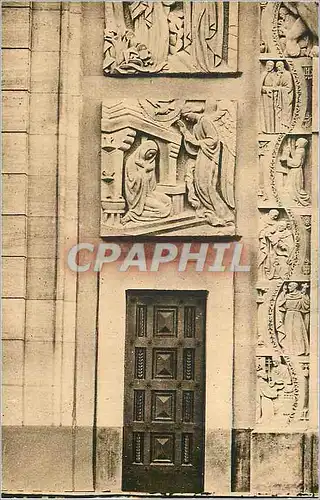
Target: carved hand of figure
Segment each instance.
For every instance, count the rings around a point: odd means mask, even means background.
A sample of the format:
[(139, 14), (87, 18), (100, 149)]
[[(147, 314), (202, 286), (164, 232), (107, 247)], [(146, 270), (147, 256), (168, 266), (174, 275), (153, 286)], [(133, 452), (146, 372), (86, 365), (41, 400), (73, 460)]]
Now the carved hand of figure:
[(302, 284), (301, 288), (301, 292), (302, 294), (306, 294), (307, 290), (308, 290), (309, 286), (307, 283), (303, 283), (305, 284)]
[(287, 166), (287, 159), (286, 157), (282, 157), (281, 159), (280, 157), (280, 161), (281, 165)]
[(185, 124), (182, 120), (178, 120), (176, 123), (176, 124), (178, 127), (180, 131), (183, 135), (187, 132), (187, 128)]

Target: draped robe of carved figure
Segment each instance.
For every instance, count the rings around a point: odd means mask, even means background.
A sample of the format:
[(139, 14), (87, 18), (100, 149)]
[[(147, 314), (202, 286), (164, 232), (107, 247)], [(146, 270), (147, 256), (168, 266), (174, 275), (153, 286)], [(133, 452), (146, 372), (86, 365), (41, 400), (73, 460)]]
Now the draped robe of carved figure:
[[(185, 14), (185, 18), (190, 19), (191, 25), (192, 54), (197, 64), (203, 71), (210, 72), (220, 64), (222, 60), (223, 32), (223, 2), (191, 2), (193, 3), (185, 2), (186, 6), (185, 9), (191, 9), (191, 16)], [(185, 22), (185, 30), (189, 31), (187, 24)], [(191, 36), (186, 33), (186, 40)]]
[(288, 130), (290, 126), (292, 118), (293, 108), (293, 80), (290, 72), (286, 70), (282, 61), (278, 61), (276, 65), (278, 80), (277, 84), (278, 86), (277, 103), (277, 107), (279, 111), (277, 115), (278, 119), (276, 125), (276, 132), (281, 132)]
[(287, 221), (280, 221), (275, 232), (269, 235), (271, 256), (270, 258), (272, 266), (270, 270), (269, 277), (276, 278), (284, 278), (288, 272), (290, 263), (291, 263), (293, 254), (294, 246), (294, 241), (291, 229), (288, 229), (288, 225)]
[(199, 217), (203, 217), (207, 219), (208, 223), (214, 226), (219, 225), (224, 225), (234, 222), (234, 215), (218, 192), (219, 170), (219, 164), (221, 159), (222, 147), (217, 130), (209, 115), (202, 115), (197, 113), (187, 112), (183, 115), (196, 123), (193, 128), (193, 135), (186, 131), (184, 132), (185, 144), (187, 152), (194, 158), (196, 154), (194, 173), (194, 183), (195, 193), (200, 202), (200, 207), (196, 212)]
[(296, 142), (293, 154), (282, 160), (282, 161), (288, 169), (287, 177), (285, 182), (284, 193), (291, 201), (294, 201), (300, 205), (307, 206), (310, 204), (310, 196), (304, 189), (304, 178), (303, 169), (306, 158), (306, 150), (308, 143), (307, 139), (303, 138), (299, 138)]
[(279, 392), (284, 388), (284, 383), (280, 381), (271, 382), (265, 370), (260, 366), (258, 366), (257, 373), (258, 384), (259, 398), (259, 405), (257, 418), (259, 423), (266, 423), (270, 421), (274, 418), (275, 414), (275, 402), (279, 396)]
[(278, 218), (279, 214), (278, 210), (272, 209), (269, 213), (265, 221), (265, 225), (259, 234), (259, 251), (260, 249), (259, 257), (258, 266), (262, 271), (262, 278), (266, 278), (271, 279), (274, 277), (273, 258), (273, 250), (271, 242), (271, 238), (273, 234), (275, 234), (278, 228), (279, 224)]
[(153, 141), (147, 140), (140, 145), (127, 161), (125, 171), (125, 194), (129, 209), (125, 216), (122, 219), (122, 223), (126, 223), (130, 221), (141, 222), (154, 220), (164, 218), (170, 215), (171, 209), (171, 199), (165, 194), (157, 191), (157, 187), (155, 171), (155, 159), (158, 153), (158, 145)]
[(305, 355), (309, 354), (308, 328), (310, 305), (310, 300), (306, 292), (304, 285), (302, 285), (302, 291), (298, 290), (298, 283), (292, 281), (288, 286), (288, 290), (285, 285), (283, 292), (279, 296), (277, 303), (277, 318), (276, 325), (280, 344), (286, 354), (299, 355)]
[(262, 118), (262, 127), (263, 131), (267, 133), (271, 133), (275, 132), (276, 124), (276, 97), (278, 90), (275, 89), (277, 82), (277, 76), (274, 70), (274, 61), (267, 61), (266, 66), (265, 72), (263, 72), (261, 80)]
[(134, 26), (135, 37), (137, 41), (146, 46), (150, 52), (153, 62), (152, 71), (160, 71), (167, 61), (169, 50), (169, 34), (168, 15), (170, 11), (170, 6), (176, 2), (167, 0), (163, 2), (159, 2), (135, 1), (129, 4), (131, 16)]

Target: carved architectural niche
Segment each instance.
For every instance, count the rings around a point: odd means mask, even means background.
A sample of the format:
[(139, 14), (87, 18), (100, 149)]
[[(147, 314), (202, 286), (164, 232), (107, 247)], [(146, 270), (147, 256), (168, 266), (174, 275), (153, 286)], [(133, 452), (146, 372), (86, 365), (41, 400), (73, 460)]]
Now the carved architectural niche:
[(261, 2), (261, 36), (260, 49), (261, 53), (293, 58), (318, 56), (318, 8), (316, 2), (303, 2)]
[(261, 132), (265, 134), (274, 134), (294, 132), (303, 134), (311, 132), (312, 82), (312, 60), (309, 58), (301, 58), (293, 63), (292, 60), (265, 58), (261, 58), (261, 90), (260, 113)]
[(119, 75), (165, 73), (224, 73), (237, 71), (238, 17), (238, 2), (205, 2), (189, 1), (181, 2), (166, 0), (167, 1), (147, 2), (138, 1), (126, 2), (105, 2), (104, 64), (103, 69), (106, 75)]
[(102, 108), (101, 195), (102, 208), (101, 225), (101, 236), (142, 235), (235, 235), (234, 179), (236, 138), (236, 105), (233, 101), (157, 100), (120, 99), (105, 101)]

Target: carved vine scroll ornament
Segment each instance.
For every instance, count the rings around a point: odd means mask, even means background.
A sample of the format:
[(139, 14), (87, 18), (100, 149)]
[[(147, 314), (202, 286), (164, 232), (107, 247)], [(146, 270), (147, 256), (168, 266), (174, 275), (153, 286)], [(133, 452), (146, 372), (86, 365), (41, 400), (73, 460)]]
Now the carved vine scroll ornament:
[(162, 100), (149, 100), (124, 99), (116, 101), (105, 101), (103, 106), (102, 129), (102, 165), (101, 188), (102, 210), (102, 235), (151, 234), (230, 235), (235, 233), (234, 175), (235, 165), (236, 125), (235, 104), (231, 102)]
[(115, 2), (105, 2), (105, 9), (106, 28), (104, 38), (104, 63), (103, 67), (105, 74), (113, 74), (117, 75), (142, 73), (195, 73), (228, 72), (237, 70), (237, 39), (238, 7), (236, 2), (199, 2), (195, 1), (181, 2), (168, 0), (155, 2), (149, 1)]

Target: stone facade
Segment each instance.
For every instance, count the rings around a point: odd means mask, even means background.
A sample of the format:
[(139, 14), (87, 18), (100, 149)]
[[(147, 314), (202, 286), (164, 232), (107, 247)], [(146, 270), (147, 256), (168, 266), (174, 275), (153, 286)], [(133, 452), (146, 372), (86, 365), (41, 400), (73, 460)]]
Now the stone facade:
[[(317, 84), (318, 61), (317, 10), (315, 3), (291, 2), (154, 2), (32, 2), (11, 0), (3, 3), (3, 480), (5, 493), (119, 493), (123, 491), (122, 455), (125, 399), (126, 291), (205, 291), (207, 295), (203, 371), (205, 380), (204, 419), (203, 492), (216, 495), (314, 495), (317, 491), (317, 351), (317, 153), (318, 149)], [(250, 264), (250, 272), (200, 272), (192, 261), (182, 273), (173, 260), (157, 272), (120, 271), (117, 262), (105, 264), (99, 272), (73, 272), (68, 265), (68, 251), (77, 243), (120, 245), (124, 253), (136, 241), (144, 245), (148, 271), (156, 242), (174, 243), (181, 253), (182, 244), (190, 243), (189, 251), (201, 253), (207, 244), (244, 245), (242, 264)]]

